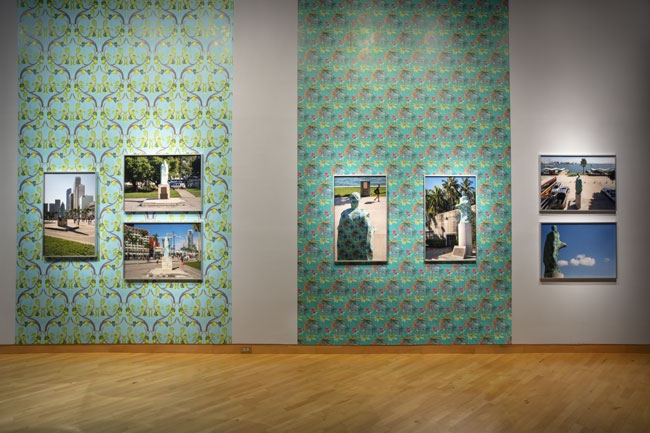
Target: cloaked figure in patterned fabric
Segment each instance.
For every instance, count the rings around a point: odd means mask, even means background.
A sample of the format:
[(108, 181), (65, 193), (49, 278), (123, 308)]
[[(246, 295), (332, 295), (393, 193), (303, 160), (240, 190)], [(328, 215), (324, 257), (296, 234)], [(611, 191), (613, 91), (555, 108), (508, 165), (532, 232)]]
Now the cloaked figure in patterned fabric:
[(349, 195), (351, 207), (343, 211), (338, 225), (337, 246), (337, 260), (354, 260), (369, 261), (373, 259), (372, 241), (375, 230), (371, 225), (370, 218), (370, 214), (367, 210), (359, 208), (360, 194), (355, 192)]

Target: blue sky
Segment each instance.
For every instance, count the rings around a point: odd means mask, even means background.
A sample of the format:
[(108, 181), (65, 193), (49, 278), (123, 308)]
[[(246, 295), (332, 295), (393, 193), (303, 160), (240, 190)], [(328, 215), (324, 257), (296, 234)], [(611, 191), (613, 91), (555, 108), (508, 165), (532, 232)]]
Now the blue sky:
[(605, 157), (583, 156), (573, 156), (553, 155), (551, 156), (542, 156), (540, 159), (542, 163), (546, 163), (558, 161), (562, 162), (566, 162), (575, 164), (579, 164), (582, 158), (586, 159), (588, 164), (615, 164), (615, 157)]
[(438, 186), (442, 189), (442, 183), (446, 181), (448, 177), (455, 177), (459, 185), (461, 185), (465, 178), (469, 178), (471, 182), (471, 186), (475, 189), (476, 188), (475, 181), (475, 176), (425, 176), (425, 190), (434, 189), (434, 186)]
[(92, 195), (94, 199), (96, 194), (95, 174), (83, 173), (45, 173), (44, 194), (44, 203), (54, 203), (57, 198), (64, 203), (66, 202), (66, 190), (73, 187), (75, 177), (81, 177), (81, 182), (85, 187), (85, 195)]
[[(154, 234), (158, 234), (160, 240), (169, 233), (172, 233), (177, 236), (176, 241), (176, 248), (179, 249), (184, 246), (186, 234), (188, 230), (193, 230), (194, 223), (133, 223), (134, 228), (135, 227), (149, 230), (150, 236), (154, 236)], [(197, 239), (197, 233), (194, 232), (193, 239), (195, 246)]]
[[(569, 224), (557, 224), (560, 240), (568, 245), (560, 250), (558, 260), (559, 267), (565, 278), (616, 278), (616, 223), (588, 224), (571, 223)], [(541, 257), (543, 273), (543, 252), (545, 240), (553, 224), (543, 223), (541, 229)]]

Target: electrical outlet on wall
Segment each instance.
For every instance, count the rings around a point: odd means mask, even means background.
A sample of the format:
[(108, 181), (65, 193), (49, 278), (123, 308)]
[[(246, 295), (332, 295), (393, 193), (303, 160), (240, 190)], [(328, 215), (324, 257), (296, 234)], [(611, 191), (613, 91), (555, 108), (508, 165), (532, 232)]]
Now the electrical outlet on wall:
[(245, 346), (241, 347), (241, 353), (244, 354), (248, 354), (252, 353), (252, 347), (248, 346)]

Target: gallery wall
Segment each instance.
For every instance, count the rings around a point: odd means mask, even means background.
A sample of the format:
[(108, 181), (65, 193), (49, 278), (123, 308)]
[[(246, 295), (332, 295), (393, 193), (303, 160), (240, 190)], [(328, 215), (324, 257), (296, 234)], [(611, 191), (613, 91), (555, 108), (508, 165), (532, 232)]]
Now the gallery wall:
[[(513, 343), (650, 343), (650, 285), (646, 276), (647, 262), (646, 246), (650, 240), (650, 227), (647, 223), (650, 206), (648, 199), (646, 173), (649, 159), (650, 115), (650, 26), (646, 23), (650, 13), (650, 3), (645, 0), (627, 0), (622, 2), (577, 0), (568, 1), (554, 0), (541, 2), (512, 0), (510, 13), (513, 211)], [(539, 215), (537, 200), (538, 187), (536, 174), (539, 154), (616, 154), (617, 211), (615, 215)], [(539, 283), (540, 253), (539, 222), (617, 222), (617, 283)]]
[[(307, 344), (473, 344), (506, 343), (511, 342), (510, 129), (507, 1), (443, 2), (413, 0), (396, 3), (386, 2), (299, 2), (298, 89), (298, 341)], [(388, 198), (388, 258), (385, 264), (334, 264), (333, 175), (387, 175)], [(449, 176), (476, 176), (476, 259), (474, 263), (425, 263), (424, 175)]]
[[(650, 134), (648, 89), (650, 30), (644, 20), (650, 13), (646, 0), (607, 1), (519, 0), (510, 3), (510, 44), (512, 131), (513, 314), (512, 333), (514, 343), (650, 343), (649, 291), (645, 269), (645, 246), (650, 240), (646, 216), (650, 211), (644, 190), (646, 166), (650, 157), (646, 139)], [(277, 0), (273, 2), (281, 13), (270, 13), (267, 0), (237, 0), (235, 17), (234, 68), (256, 66), (234, 80), (233, 187), (254, 195), (259, 189), (259, 172), (277, 174), (269, 184), (289, 192), (276, 195), (262, 212), (254, 206), (254, 200), (233, 198), (233, 216), (263, 212), (262, 228), (251, 214), (248, 220), (233, 219), (233, 343), (294, 343), (296, 339), (296, 213), (296, 80), (295, 75), (297, 44), (297, 1)], [(569, 145), (578, 143), (578, 152), (618, 154), (620, 209), (615, 217), (592, 219), (618, 221), (619, 268), (617, 284), (539, 284), (538, 222), (553, 219), (537, 215), (535, 173), (538, 153), (568, 151)], [(0, 48), (1, 139), (0, 188), (5, 206), (0, 206), (0, 244), (15, 246), (17, 139), (17, 35), (16, 4), (3, 1), (0, 5), (0, 31), (4, 42)], [(12, 247), (0, 249), (0, 344), (14, 343), (15, 303), (15, 253)], [(238, 28), (247, 29), (249, 35), (247, 51), (239, 50)], [(262, 259), (272, 261), (263, 273), (254, 271)], [(253, 114), (252, 120), (237, 127), (239, 117)], [(241, 105), (254, 100), (261, 107), (257, 110)], [(261, 43), (259, 53), (251, 47)], [(238, 157), (237, 149), (246, 149)]]
[(234, 36), (233, 123), (233, 200), (233, 241), (232, 246), (233, 280), (233, 341), (243, 343), (292, 344), (296, 342), (297, 311), (296, 306), (296, 177), (297, 155), (296, 147), (297, 21), (297, 1), (236, 0)]
[(18, 105), (17, 54), (17, 38), (18, 28), (16, 16), (16, 2), (1, 2), (0, 7), (0, 36), (4, 42), (0, 46), (0, 56), (3, 60), (0, 64), (0, 123), (0, 148), (2, 152), (0, 159), (0, 192), (3, 198), (0, 207), (0, 245), (5, 247), (0, 249), (0, 344), (13, 344), (15, 332), (16, 252), (13, 247), (16, 241), (16, 229), (17, 214), (14, 204), (17, 203), (17, 119)]
[[(87, 2), (87, 7), (75, 2), (20, 2), (18, 10), (18, 74), (19, 78), (18, 145), (18, 216), (16, 286), (16, 342), (22, 344), (49, 343), (227, 343), (231, 341), (230, 209), (231, 147), (232, 1), (203, 2), (160, 2), (156, 8), (129, 3)], [(41, 245), (43, 238), (43, 171), (69, 172), (97, 172), (96, 208), (98, 253), (96, 259), (76, 260), (44, 260)], [(202, 222), (202, 282), (143, 281), (124, 282), (123, 222)], [(202, 155), (202, 213), (168, 213), (151, 211), (136, 215), (123, 213), (124, 155), (164, 155), (189, 153)]]

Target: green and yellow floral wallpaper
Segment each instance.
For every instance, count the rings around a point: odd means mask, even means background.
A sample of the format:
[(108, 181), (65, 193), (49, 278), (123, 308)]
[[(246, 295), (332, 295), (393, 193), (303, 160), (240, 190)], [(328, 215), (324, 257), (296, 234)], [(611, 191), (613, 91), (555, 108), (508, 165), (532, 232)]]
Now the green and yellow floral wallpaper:
[[(508, 3), (502, 0), (299, 0), (298, 111), (298, 342), (305, 344), (338, 344), (509, 343), (511, 339), (511, 243)], [(389, 256), (387, 265), (333, 265), (332, 176), (348, 174), (387, 174), (389, 195)], [(477, 175), (477, 264), (424, 264), (423, 175)]]
[[(231, 209), (231, 96), (233, 0), (18, 0), (19, 37), (18, 190), (16, 337), (17, 344), (84, 343), (229, 343), (231, 339), (231, 268), (230, 259)], [(49, 171), (97, 171), (98, 258), (94, 260), (44, 261), (41, 250), (43, 238), (43, 173)], [(123, 222), (203, 222), (203, 282), (124, 283), (123, 277)], [(203, 159), (203, 214), (162, 214), (124, 215), (122, 203), (124, 154), (182, 154), (199, 153)]]

